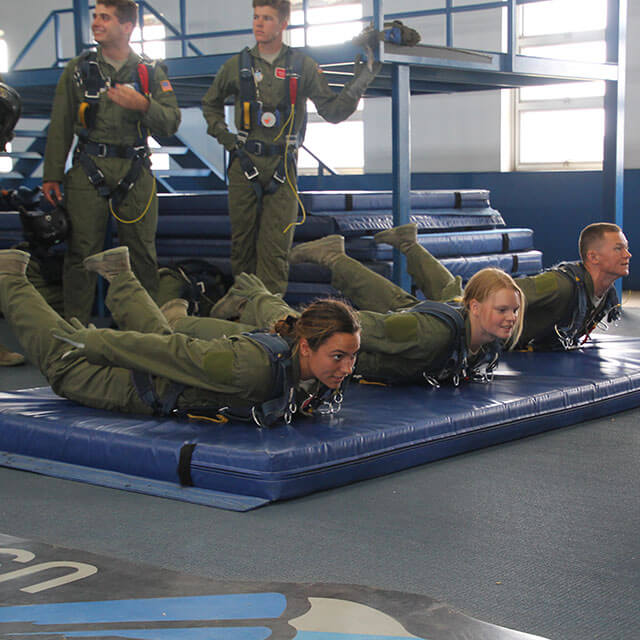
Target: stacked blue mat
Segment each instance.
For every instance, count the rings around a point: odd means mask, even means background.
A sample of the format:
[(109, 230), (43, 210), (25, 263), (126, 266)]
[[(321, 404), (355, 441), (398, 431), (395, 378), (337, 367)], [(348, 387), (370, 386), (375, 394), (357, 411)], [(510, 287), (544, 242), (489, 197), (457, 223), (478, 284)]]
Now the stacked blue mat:
[[(533, 232), (528, 229), (507, 228), (501, 214), (491, 207), (487, 190), (436, 190), (411, 192), (411, 220), (418, 225), (420, 243), (443, 262), (456, 275), (460, 275), (465, 281), (481, 268), (489, 266), (498, 267), (514, 275), (537, 273), (542, 267), (542, 254), (533, 248)], [(335, 233), (345, 236), (346, 253), (387, 278), (392, 278), (392, 248), (387, 245), (377, 245), (372, 238), (375, 233), (393, 226), (392, 193), (387, 191), (323, 192), (301, 192), (301, 198), (307, 213), (306, 222), (296, 228), (294, 242), (304, 242)], [(230, 228), (227, 213), (228, 201), (226, 192), (193, 194), (161, 194), (160, 199), (160, 218), (157, 244), (160, 257), (195, 257), (206, 258), (229, 274)], [(336, 293), (330, 285), (330, 272), (319, 265), (303, 264), (291, 266), (287, 299), (291, 302), (305, 301), (314, 296)]]
[(561, 353), (506, 353), (491, 384), (469, 383), (459, 388), (418, 386), (390, 387), (350, 385), (341, 413), (295, 420), (291, 425), (280, 424), (265, 430), (248, 423), (213, 424), (124, 415), (87, 408), (56, 396), (49, 388), (0, 393), (0, 465), (76, 480), (240, 511), (381, 475), (448, 456), (598, 417), (640, 405), (640, 339), (604, 336), (578, 350)]
[[(501, 214), (491, 207), (487, 190), (440, 191), (415, 191), (411, 193), (411, 220), (418, 225), (420, 243), (443, 262), (454, 275), (460, 275), (465, 281), (481, 268), (488, 266), (498, 267), (514, 275), (537, 273), (542, 267), (542, 253), (533, 249), (533, 232), (528, 229), (507, 228)], [(354, 191), (350, 192), (302, 192), (301, 198), (307, 213), (306, 223), (296, 227), (294, 242), (303, 242), (336, 233), (346, 236), (346, 253), (386, 277), (392, 278), (392, 248), (387, 245), (377, 245), (372, 238), (375, 233), (393, 226), (392, 193), (383, 191)], [(220, 268), (225, 274), (230, 275), (230, 227), (228, 215), (228, 196), (225, 191), (187, 194), (159, 194), (160, 213), (156, 243), (160, 262), (165, 263), (186, 258), (203, 258)], [(330, 285), (330, 272), (319, 265), (302, 264), (291, 266), (287, 298), (291, 303), (304, 301), (316, 296), (336, 293)], [(0, 248), (8, 248), (23, 239), (17, 212), (0, 212)]]

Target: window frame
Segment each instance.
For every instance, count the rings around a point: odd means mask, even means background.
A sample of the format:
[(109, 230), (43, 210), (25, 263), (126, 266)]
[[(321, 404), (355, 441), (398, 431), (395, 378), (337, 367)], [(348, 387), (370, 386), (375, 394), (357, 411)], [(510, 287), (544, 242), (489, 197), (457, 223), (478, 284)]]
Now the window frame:
[[(585, 109), (600, 109), (604, 119), (604, 96), (580, 97), (569, 97), (549, 99), (536, 99), (522, 100), (520, 87), (513, 91), (513, 166), (515, 171), (538, 171), (569, 170), (573, 171), (602, 170), (604, 161), (587, 160), (583, 161), (543, 162), (524, 162), (520, 161), (521, 153), (521, 138), (522, 134), (521, 119), (521, 114), (533, 111), (539, 112), (551, 110), (558, 111), (573, 111)], [(519, 29), (517, 44), (518, 54), (524, 49), (536, 47), (597, 42), (606, 42), (604, 29), (524, 36)], [(519, 24), (523, 25), (523, 12), (526, 7), (522, 4), (519, 8)], [(526, 55), (532, 55), (529, 50)], [(604, 138), (602, 142), (604, 149)]]

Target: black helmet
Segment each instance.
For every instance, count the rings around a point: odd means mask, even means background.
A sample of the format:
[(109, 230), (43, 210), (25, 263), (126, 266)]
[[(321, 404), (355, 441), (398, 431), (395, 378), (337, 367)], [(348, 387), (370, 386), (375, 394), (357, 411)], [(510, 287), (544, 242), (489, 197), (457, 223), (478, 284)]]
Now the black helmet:
[(20, 208), (20, 218), (23, 229), (23, 235), (30, 245), (45, 248), (51, 247), (64, 241), (68, 237), (70, 227), (67, 211), (62, 205), (59, 205), (50, 211), (28, 211), (23, 207)]
[(21, 114), (22, 106), (22, 102), (20, 96), (16, 90), (0, 81), (0, 151), (4, 151), (6, 145), (13, 137), (12, 133)]

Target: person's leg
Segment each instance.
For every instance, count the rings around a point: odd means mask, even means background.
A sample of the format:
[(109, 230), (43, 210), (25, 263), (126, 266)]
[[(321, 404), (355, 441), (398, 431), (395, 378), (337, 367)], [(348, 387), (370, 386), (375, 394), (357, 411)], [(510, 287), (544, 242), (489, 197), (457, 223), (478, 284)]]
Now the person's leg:
[(176, 319), (172, 324), (172, 328), (175, 333), (181, 333), (194, 338), (198, 338), (204, 340), (213, 340), (255, 330), (257, 326), (208, 317), (186, 316)]
[(113, 318), (121, 329), (148, 333), (171, 334), (172, 332), (165, 317), (147, 291), (141, 284), (131, 269), (128, 246), (120, 246), (96, 254), (85, 259), (83, 263), (85, 268), (89, 271), (98, 273), (109, 282), (109, 288), (105, 301), (112, 314)]
[[(257, 238), (256, 261), (256, 274), (262, 281), (267, 289), (273, 293), (282, 294), (286, 292), (289, 275), (289, 254), (292, 244), (298, 210), (297, 194), (291, 187), (288, 182), (284, 182), (273, 194), (265, 195), (263, 199), (263, 209), (260, 219)], [(290, 173), (289, 178), (292, 184), (296, 185), (296, 175)]]
[(90, 364), (82, 357), (64, 357), (71, 349), (69, 344), (54, 337), (56, 328), (60, 328), (61, 332), (71, 330), (71, 326), (47, 304), (45, 300), (16, 266), (22, 261), (25, 268), (28, 254), (12, 251), (0, 251), (0, 307), (31, 362), (39, 368), (57, 394), (88, 406), (107, 409), (149, 414), (150, 410), (139, 398), (132, 384), (129, 370), (113, 367), (104, 367)]
[(380, 232), (374, 236), (376, 242), (389, 244), (403, 253), (407, 259), (407, 269), (415, 284), (423, 293), (427, 300), (444, 301), (462, 296), (462, 285), (460, 276), (455, 277), (439, 261), (417, 242), (417, 225), (410, 223)]
[(18, 353), (10, 351), (7, 347), (0, 343), (0, 366), (14, 366), (22, 364), (25, 362), (24, 356)]
[(332, 274), (332, 285), (353, 301), (356, 306), (362, 309), (384, 313), (388, 311), (406, 308), (416, 304), (417, 299), (387, 279), (369, 269), (357, 261), (347, 256), (344, 251), (344, 240), (342, 236), (333, 235), (320, 239), (298, 245), (291, 252), (291, 263), (312, 262), (328, 267)]
[(256, 243), (258, 219), (256, 195), (250, 183), (245, 177), (239, 161), (235, 159), (229, 169), (229, 194), (228, 198), (231, 229), (231, 265), (233, 276), (244, 272), (255, 273), (256, 267)]
[[(128, 247), (132, 270), (142, 285), (154, 300), (157, 296), (159, 280), (155, 239), (157, 230), (158, 214), (158, 203), (153, 176), (145, 169), (143, 169), (133, 188), (127, 195), (115, 213), (123, 222), (117, 221), (119, 244)], [(137, 222), (129, 223), (133, 220)]]
[(211, 316), (215, 318), (237, 320), (242, 323), (262, 328), (268, 328), (276, 321), (289, 315), (296, 315), (295, 311), (278, 295), (271, 293), (265, 286), (257, 275), (244, 273), (236, 276), (234, 284), (225, 295), (211, 308)]
[(103, 249), (108, 216), (106, 200), (97, 194), (96, 190), (89, 182), (81, 166), (74, 166), (65, 177), (65, 201), (70, 220), (71, 231), (67, 241), (67, 249), (64, 260), (63, 275), (64, 314), (66, 318), (77, 317), (83, 324), (89, 321), (93, 304), (97, 279), (95, 275), (86, 271), (82, 263), (85, 258)]

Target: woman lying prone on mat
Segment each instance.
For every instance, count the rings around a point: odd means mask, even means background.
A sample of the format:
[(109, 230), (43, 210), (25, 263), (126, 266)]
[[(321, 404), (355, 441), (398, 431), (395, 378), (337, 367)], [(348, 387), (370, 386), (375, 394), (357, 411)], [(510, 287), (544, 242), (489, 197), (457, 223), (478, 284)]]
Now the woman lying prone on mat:
[(31, 361), (39, 367), (57, 394), (91, 407), (134, 413), (199, 417), (252, 419), (263, 427), (283, 418), (288, 422), (295, 411), (335, 410), (341, 401), (341, 385), (352, 371), (360, 342), (360, 327), (356, 315), (348, 305), (336, 300), (325, 300), (312, 304), (297, 317), (276, 325), (277, 334), (256, 333), (208, 341), (173, 333), (165, 318), (131, 271), (127, 247), (120, 247), (86, 258), (84, 267), (103, 276), (110, 282), (106, 301), (116, 322), (124, 330), (85, 328), (77, 321), (68, 322), (54, 312), (24, 276), (30, 254), (16, 250), (0, 251), (0, 306)]
[[(334, 235), (296, 246), (290, 256), (292, 262), (314, 262), (328, 267), (332, 274), (332, 284), (354, 302), (361, 310), (357, 312), (362, 329), (361, 350), (354, 372), (366, 380), (390, 382), (410, 382), (425, 379), (435, 386), (447, 380), (456, 384), (465, 379), (488, 381), (502, 349), (515, 343), (521, 331), (524, 296), (511, 277), (498, 269), (483, 269), (471, 278), (462, 297), (460, 278), (456, 279), (434, 259), (435, 264), (446, 273), (438, 280), (438, 272), (430, 278), (429, 301), (421, 301), (345, 254), (343, 237)], [(225, 319), (237, 318), (242, 325), (234, 331), (242, 331), (255, 326), (270, 326), (276, 319), (297, 314), (279, 297), (270, 294), (256, 276), (240, 273), (231, 289), (212, 309), (212, 314)], [(175, 331), (202, 338), (210, 338), (234, 332), (233, 325), (216, 319), (186, 317), (186, 302), (172, 301), (163, 306)]]

